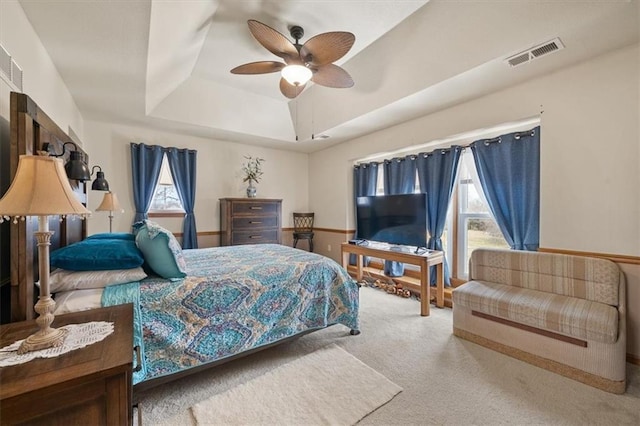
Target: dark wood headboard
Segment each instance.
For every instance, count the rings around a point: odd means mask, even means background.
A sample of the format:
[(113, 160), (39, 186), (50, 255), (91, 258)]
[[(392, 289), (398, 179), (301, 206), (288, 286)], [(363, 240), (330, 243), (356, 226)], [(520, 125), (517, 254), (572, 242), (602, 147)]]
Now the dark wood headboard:
[[(73, 140), (45, 114), (31, 98), (24, 94), (12, 92), (10, 102), (10, 145), (9, 164), (11, 180), (15, 175), (20, 155), (35, 155), (44, 143), (50, 143), (57, 154), (62, 152), (64, 143)], [(36, 296), (35, 283), (38, 279), (38, 262), (37, 247), (34, 234), (39, 224), (36, 216), (10, 225), (11, 289), (11, 322), (34, 318), (35, 314), (33, 308)], [(79, 241), (86, 237), (87, 230), (86, 221), (78, 218), (60, 221), (58, 217), (51, 217), (49, 221), (50, 230), (55, 232), (51, 240), (51, 250)], [(71, 186), (79, 200), (86, 206), (87, 202), (87, 183), (70, 180)], [(84, 153), (86, 163), (89, 157), (78, 147)], [(69, 155), (67, 151), (64, 158), (68, 160)]]

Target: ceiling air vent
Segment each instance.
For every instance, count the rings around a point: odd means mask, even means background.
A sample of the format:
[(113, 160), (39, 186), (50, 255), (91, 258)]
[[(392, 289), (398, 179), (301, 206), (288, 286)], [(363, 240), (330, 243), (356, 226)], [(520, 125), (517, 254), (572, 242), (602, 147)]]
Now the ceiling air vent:
[(519, 53), (508, 58), (505, 61), (512, 67), (518, 66), (529, 62), (540, 57), (554, 52), (563, 49), (564, 46), (559, 38), (556, 38), (552, 40), (541, 44)]

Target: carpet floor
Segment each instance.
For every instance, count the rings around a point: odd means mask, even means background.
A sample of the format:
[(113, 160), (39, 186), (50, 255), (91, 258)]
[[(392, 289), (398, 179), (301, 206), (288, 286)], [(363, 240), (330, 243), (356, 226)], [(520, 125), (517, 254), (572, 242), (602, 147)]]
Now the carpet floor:
[(461, 425), (544, 424), (581, 425), (640, 425), (640, 366), (627, 363), (627, 392), (622, 395), (609, 394), (455, 337), (452, 333), (452, 310), (432, 307), (430, 317), (419, 316), (419, 302), (390, 295), (376, 289), (362, 287), (361, 292), (361, 335), (351, 336), (348, 329), (339, 325), (304, 336), (289, 343), (275, 347), (191, 377), (185, 378), (150, 390), (140, 396), (143, 425), (152, 425), (170, 422), (191, 424), (189, 407), (263, 375), (280, 366), (332, 344), (336, 344), (402, 388), (402, 392), (360, 421), (359, 425), (419, 425), (442, 424)]

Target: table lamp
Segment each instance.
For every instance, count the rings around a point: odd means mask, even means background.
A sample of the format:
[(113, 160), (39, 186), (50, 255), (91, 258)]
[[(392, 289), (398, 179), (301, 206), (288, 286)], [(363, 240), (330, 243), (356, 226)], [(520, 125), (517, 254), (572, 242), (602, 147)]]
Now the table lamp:
[(55, 302), (51, 297), (49, 290), (49, 246), (53, 232), (49, 230), (48, 216), (78, 216), (83, 218), (91, 214), (77, 199), (70, 185), (61, 159), (45, 156), (21, 155), (15, 176), (8, 190), (0, 200), (0, 222), (13, 219), (14, 224), (28, 216), (38, 216), (38, 231), (34, 233), (37, 241), (39, 264), (40, 292), (39, 298), (34, 308), (39, 315), (36, 321), (40, 329), (23, 341), (18, 350), (18, 354), (59, 346), (63, 344), (67, 331), (50, 327), (54, 319)]
[(100, 205), (96, 209), (96, 211), (109, 211), (109, 232), (112, 233), (112, 222), (114, 215), (113, 216), (114, 211), (124, 212), (120, 205), (117, 197), (114, 192), (106, 192)]

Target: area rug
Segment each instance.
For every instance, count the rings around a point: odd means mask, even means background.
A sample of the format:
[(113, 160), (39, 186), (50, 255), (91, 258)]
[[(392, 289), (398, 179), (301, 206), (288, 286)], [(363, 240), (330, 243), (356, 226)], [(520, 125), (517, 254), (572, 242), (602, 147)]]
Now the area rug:
[(354, 424), (401, 392), (402, 388), (336, 345), (332, 344), (281, 366), (265, 374), (196, 404), (191, 407), (191, 412), (198, 425), (302, 425), (350, 425)]

